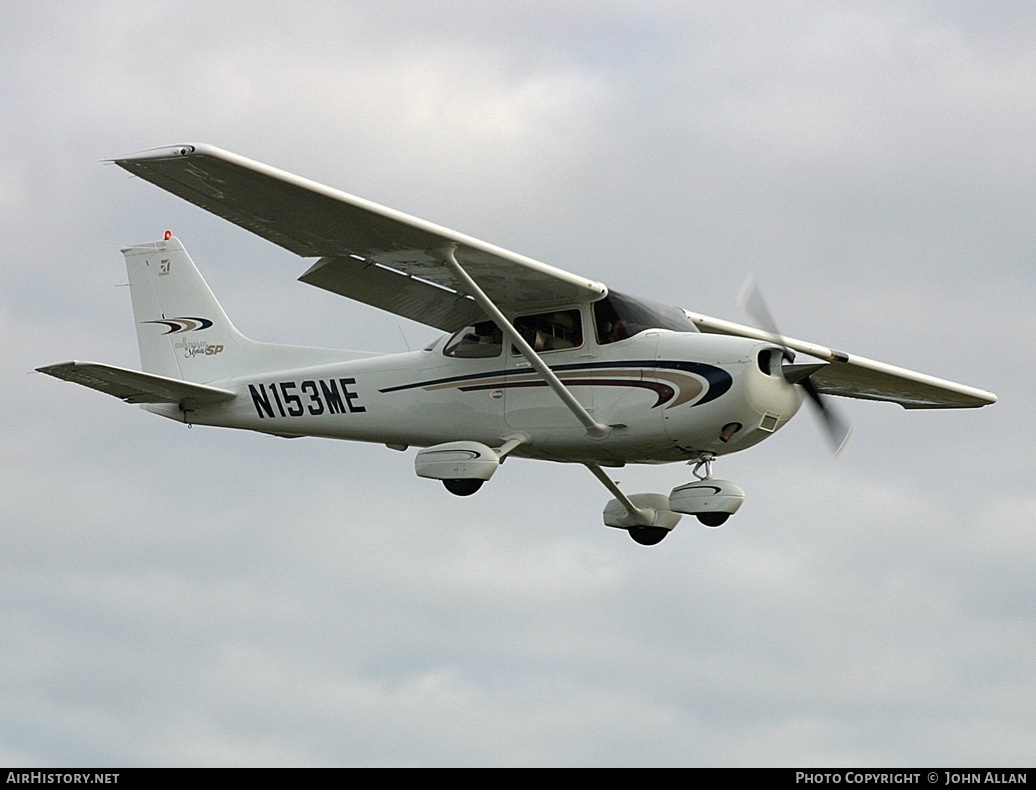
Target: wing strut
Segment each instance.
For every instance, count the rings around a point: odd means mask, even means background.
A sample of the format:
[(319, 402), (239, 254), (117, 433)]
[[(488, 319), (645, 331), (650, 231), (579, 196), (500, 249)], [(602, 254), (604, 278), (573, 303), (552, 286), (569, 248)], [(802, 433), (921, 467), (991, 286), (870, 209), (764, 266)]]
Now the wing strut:
[(589, 462), (584, 464), (597, 479), (611, 492), (627, 511), (628, 515), (638, 523), (644, 526), (652, 526), (656, 523), (652, 513), (636, 506), (603, 469), (598, 463)]
[(611, 429), (608, 425), (598, 422), (577, 400), (536, 352), (518, 332), (506, 317), (457, 261), (455, 254), (456, 248), (452, 245), (429, 252), (439, 258), (461, 283), (476, 302), (493, 320), (503, 333), (507, 337), (561, 399), (569, 410), (576, 416), (586, 429), (589, 437), (595, 439), (604, 439), (610, 435)]

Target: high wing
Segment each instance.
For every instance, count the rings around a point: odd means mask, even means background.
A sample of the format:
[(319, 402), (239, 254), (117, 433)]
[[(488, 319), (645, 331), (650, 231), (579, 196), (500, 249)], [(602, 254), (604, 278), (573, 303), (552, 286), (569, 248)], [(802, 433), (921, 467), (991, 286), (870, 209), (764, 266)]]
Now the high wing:
[(99, 363), (72, 361), (38, 368), (38, 371), (66, 381), (76, 383), (119, 398), (128, 403), (161, 403), (182, 404), (186, 406), (210, 404), (230, 400), (237, 396), (233, 391)]
[(989, 392), (839, 351), (816, 344), (785, 337), (778, 337), (766, 331), (695, 313), (687, 313), (701, 332), (732, 335), (781, 343), (791, 349), (827, 361), (827, 365), (809, 376), (818, 391), (823, 394), (896, 403), (908, 409), (963, 408), (981, 407), (996, 402), (996, 396)]
[[(451, 248), (458, 264), (504, 314), (516, 315), (598, 300), (608, 292), (604, 285), (414, 217), (208, 145), (194, 144), (154, 149), (112, 160), (124, 169), (303, 257), (320, 257), (299, 280), (448, 332), (487, 316), (447, 261), (446, 249)], [(820, 393), (898, 403), (908, 409), (980, 407), (997, 401), (992, 393), (806, 342), (780, 337), (748, 326), (687, 312), (700, 331), (779, 342), (829, 363), (808, 376)]]
[(607, 292), (605, 286), (448, 229), (208, 145), (195, 144), (155, 149), (112, 160), (124, 169), (303, 257), (320, 257), (299, 280), (448, 332), (485, 316), (435, 251), (453, 246), (458, 262), (503, 311), (513, 315), (599, 299)]

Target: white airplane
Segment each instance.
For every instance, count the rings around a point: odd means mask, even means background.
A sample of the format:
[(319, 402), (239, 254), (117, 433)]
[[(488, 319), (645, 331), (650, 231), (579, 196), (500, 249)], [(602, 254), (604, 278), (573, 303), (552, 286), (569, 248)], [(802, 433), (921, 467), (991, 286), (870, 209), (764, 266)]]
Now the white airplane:
[[(284, 437), (313, 436), (382, 443), (398, 451), (417, 446), (416, 475), (441, 481), (450, 492), (464, 497), (477, 491), (510, 455), (585, 465), (615, 497), (604, 507), (604, 522), (647, 546), (660, 542), (685, 514), (716, 527), (739, 509), (745, 494), (735, 483), (712, 476), (714, 458), (752, 447), (785, 426), (807, 397), (817, 406), (836, 446), (849, 431), (824, 400), (826, 394), (893, 402), (908, 408), (976, 408), (996, 401), (991, 393), (779, 335), (757, 294), (747, 300), (763, 330), (616, 293), (603, 284), (208, 145), (184, 145), (151, 150), (113, 160), (118, 166), (303, 257), (318, 257), (299, 280), (447, 332), (420, 352), (384, 354), (267, 344), (249, 340), (235, 329), (178, 239), (166, 232), (164, 240), (124, 248), (143, 372), (76, 360), (37, 370), (95, 389), (179, 422), (252, 430)], [(665, 494), (625, 494), (604, 469), (632, 463), (691, 462), (693, 480)], [(811, 361), (795, 364), (794, 351)]]

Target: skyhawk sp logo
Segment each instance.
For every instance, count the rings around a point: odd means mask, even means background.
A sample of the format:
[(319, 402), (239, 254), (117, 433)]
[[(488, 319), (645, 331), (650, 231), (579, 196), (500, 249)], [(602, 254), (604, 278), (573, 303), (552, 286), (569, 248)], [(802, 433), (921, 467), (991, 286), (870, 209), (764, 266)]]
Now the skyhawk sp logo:
[(142, 322), (149, 324), (160, 324), (168, 327), (168, 331), (164, 332), (165, 335), (179, 333), (204, 330), (212, 326), (213, 322), (209, 319), (194, 317), (178, 317), (171, 319), (157, 320)]

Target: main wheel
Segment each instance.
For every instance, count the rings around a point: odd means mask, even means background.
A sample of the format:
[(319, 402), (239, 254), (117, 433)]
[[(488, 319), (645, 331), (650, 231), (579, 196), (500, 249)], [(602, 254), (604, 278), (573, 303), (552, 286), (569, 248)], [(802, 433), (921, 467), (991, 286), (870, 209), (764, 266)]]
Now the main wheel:
[(478, 479), (446, 479), (442, 481), (446, 489), (451, 493), (458, 496), (468, 496), (477, 492), (481, 487), (485, 481)]
[(657, 527), (637, 526), (628, 529), (631, 538), (640, 545), (655, 545), (661, 542), (671, 531), (662, 527)]
[(709, 512), (696, 514), (697, 519), (703, 524), (708, 527), (714, 528), (722, 526), (731, 514), (719, 512)]

